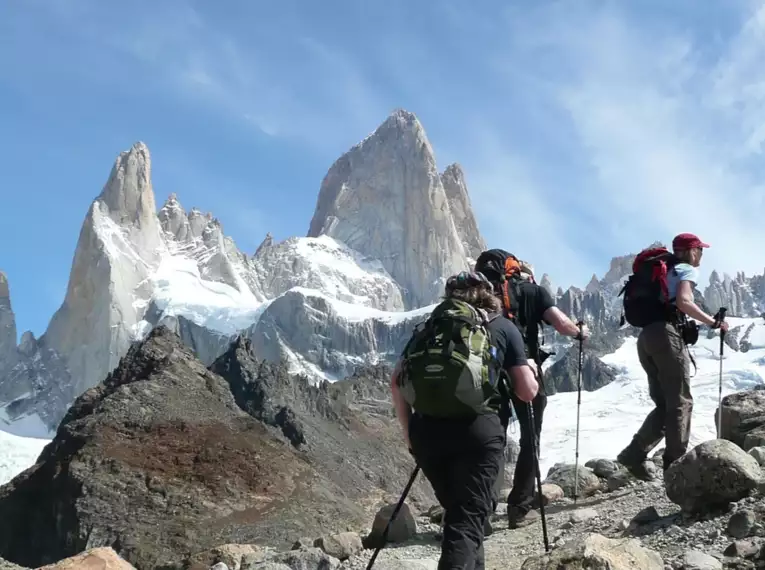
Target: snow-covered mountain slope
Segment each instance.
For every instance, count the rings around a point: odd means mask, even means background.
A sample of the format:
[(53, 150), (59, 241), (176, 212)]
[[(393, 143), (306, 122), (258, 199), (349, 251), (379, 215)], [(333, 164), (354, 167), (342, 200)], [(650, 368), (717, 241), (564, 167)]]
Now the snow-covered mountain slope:
[[(635, 338), (628, 338), (620, 348), (601, 358), (604, 362), (615, 367), (619, 372), (617, 379), (610, 384), (593, 392), (583, 392), (580, 413), (580, 460), (582, 464), (592, 458), (614, 458), (629, 441), (653, 406), (648, 393), (647, 381), (637, 358)], [(691, 350), (699, 369), (692, 379), (694, 402), (691, 439), (691, 446), (715, 437), (714, 415), (718, 404), (719, 360), (719, 336), (715, 334), (711, 339), (703, 335)], [(729, 318), (730, 326), (750, 330), (746, 352), (733, 350), (726, 345), (723, 362), (723, 396), (765, 383), (765, 319)], [(543, 476), (556, 462), (571, 462), (575, 461), (577, 396), (575, 392), (550, 395), (544, 417), (540, 462)], [(0, 431), (0, 483), (33, 464), (45, 441), (11, 436)], [(357, 322), (363, 322), (371, 318), (399, 320), (403, 315), (394, 316), (370, 309), (361, 309), (324, 298), (336, 309)], [(286, 348), (294, 351), (296, 366), (310, 367), (297, 350)], [(511, 423), (509, 436), (518, 439), (520, 429), (517, 423)], [(316, 297), (314, 293), (305, 290), (292, 293)]]
[(37, 439), (29, 437), (23, 437), (0, 430), (0, 485), (4, 485), (14, 477), (26, 469), (35, 464), (37, 458), (50, 440), (44, 439)]
[[(618, 377), (610, 384), (593, 392), (583, 392), (580, 413), (580, 458), (588, 459), (597, 457), (614, 458), (629, 441), (653, 406), (648, 391), (647, 380), (638, 360), (635, 337), (630, 337), (616, 351), (600, 358), (619, 371)], [(699, 369), (691, 381), (694, 404), (691, 439), (692, 446), (716, 436), (714, 417), (718, 405), (719, 361), (720, 338), (716, 333), (711, 339), (702, 334), (696, 345), (690, 348)], [(746, 352), (736, 351), (725, 345), (723, 362), (723, 396), (765, 383), (765, 319), (728, 318), (731, 328), (741, 326), (745, 329), (752, 328), (749, 338), (750, 346)], [(556, 462), (575, 462), (577, 396), (576, 391), (551, 396), (544, 417), (540, 462), (542, 474)]]
[[(89, 209), (81, 230), (64, 303), (53, 317), (45, 335), (31, 343), (32, 351), (22, 357), (15, 343), (15, 322), (3, 279), (0, 369), (0, 404), (10, 424), (27, 418), (54, 430), (71, 402), (85, 390), (99, 383), (116, 365), (132, 343), (141, 340), (157, 323), (171, 324), (205, 361), (215, 356), (232, 336), (247, 329), (265, 355), (291, 360), (294, 370), (314, 377), (336, 379), (353, 372), (354, 365), (389, 356), (399, 347), (408, 323), (420, 314), (421, 306), (415, 306), (411, 315), (404, 311), (408, 299), (435, 302), (445, 275), (436, 267), (467, 268), (467, 262), (425, 132), (414, 116), (397, 111), (366, 139), (361, 162), (343, 158), (343, 175), (365, 194), (363, 220), (343, 207), (325, 220), (327, 228), (312, 237), (293, 237), (276, 244), (269, 234), (253, 255), (244, 254), (224, 232), (219, 220), (194, 208), (186, 212), (175, 193), (156, 211), (150, 152), (143, 142), (119, 154), (104, 187)], [(433, 203), (428, 202), (429, 190), (412, 178), (402, 189), (396, 176), (385, 182), (376, 167), (393, 155), (401, 165), (418, 165), (438, 193)], [(368, 191), (385, 187), (404, 198), (396, 202), (405, 215), (403, 232), (392, 241), (385, 232), (361, 240), (358, 233), (390, 225), (385, 194)], [(462, 176), (459, 180), (459, 219), (469, 225), (459, 236), (472, 243), (481, 242)], [(335, 214), (342, 214), (345, 228), (357, 227), (349, 236), (369, 250), (361, 253), (332, 235)], [(396, 281), (385, 267), (389, 266), (402, 275)], [(436, 218), (440, 224), (436, 229), (424, 222)], [(411, 145), (396, 138), (403, 133)], [(343, 186), (346, 198), (354, 192)]]
[[(25, 332), (20, 345), (15, 347), (16, 329), (8, 288), (13, 279), (0, 278), (0, 427), (22, 435), (47, 436), (56, 426), (75, 397), (104, 379), (130, 346), (160, 322), (174, 328), (203, 361), (210, 363), (238, 333), (248, 334), (263, 358), (289, 360), (292, 371), (317, 379), (342, 380), (358, 364), (396, 358), (414, 323), (423, 318), (437, 300), (448, 274), (466, 268), (484, 242), (473, 214), (463, 171), (454, 164), (439, 176), (432, 148), (419, 121), (410, 113), (399, 110), (334, 164), (323, 181), (309, 233), (313, 237), (292, 237), (277, 243), (268, 235), (253, 254), (243, 253), (224, 231), (221, 221), (195, 208), (187, 211), (174, 193), (157, 212), (148, 147), (140, 142), (118, 156), (107, 181), (85, 216), (74, 257), (65, 300), (40, 340)], [(585, 289), (571, 288), (557, 296), (559, 307), (574, 318), (584, 318), (596, 333), (590, 346), (597, 355), (611, 354), (631, 331), (617, 332), (618, 307), (615, 296), (634, 256), (616, 257), (603, 279), (595, 278)], [(765, 300), (765, 276), (714, 281), (706, 293), (711, 303), (727, 303), (731, 315), (754, 316)], [(548, 343), (561, 359), (571, 342), (549, 333)]]

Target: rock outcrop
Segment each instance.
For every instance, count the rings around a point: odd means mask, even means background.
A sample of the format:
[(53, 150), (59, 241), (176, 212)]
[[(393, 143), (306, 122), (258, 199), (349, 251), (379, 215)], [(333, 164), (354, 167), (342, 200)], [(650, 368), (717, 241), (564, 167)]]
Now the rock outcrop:
[(709, 283), (703, 294), (704, 301), (711, 313), (715, 313), (720, 307), (727, 307), (729, 316), (748, 317), (757, 316), (764, 308), (765, 296), (757, 294), (751, 280), (747, 279), (743, 272), (738, 272), (734, 278), (724, 273), (722, 279), (717, 271), (711, 271)]
[(364, 255), (380, 260), (387, 271), (405, 291), (407, 308), (417, 308), (434, 302), (441, 293), (446, 277), (468, 267), (468, 260), (449, 205), (449, 201), (438, 172), (432, 148), (418, 119), (413, 114), (403, 110), (397, 110), (370, 135), (335, 162), (322, 182), (315, 212), (307, 236), (329, 235)]
[[(746, 451), (754, 447), (765, 444), (765, 387), (759, 386), (756, 388), (727, 395), (722, 400), (722, 409), (720, 413), (722, 427), (720, 431), (721, 438), (732, 442)], [(715, 413), (715, 426), (718, 427), (718, 414)]]
[(6, 275), (0, 270), (0, 375), (3, 369), (12, 367), (16, 359), (16, 353), (17, 333), (15, 317), (12, 309), (8, 281)]
[[(579, 350), (577, 344), (571, 348), (547, 370), (544, 376), (545, 388), (550, 395), (560, 392), (576, 391), (578, 387)], [(589, 345), (587, 352), (583, 352), (582, 381), (582, 389), (588, 391), (594, 391), (612, 382), (616, 377), (616, 371), (606, 364), (597, 356), (589, 351)]]
[(486, 243), (480, 233), (471, 203), (463, 170), (460, 165), (455, 163), (447, 167), (441, 175), (441, 179), (448, 201), (457, 231), (462, 241), (465, 253), (473, 264), (483, 250), (487, 249)]
[(257, 354), (273, 362), (287, 361), (293, 371), (312, 369), (329, 378), (340, 379), (350, 375), (359, 364), (373, 364), (380, 359), (394, 361), (409, 338), (416, 323), (426, 318), (429, 310), (407, 313), (400, 318), (394, 315), (371, 311), (367, 312), (305, 289), (293, 289), (270, 303), (256, 324), (245, 333), (252, 341)]
[(266, 297), (274, 299), (296, 287), (313, 289), (344, 302), (373, 308), (385, 311), (400, 311), (405, 308), (401, 288), (386, 270), (381, 262), (361, 255), (344, 244), (327, 235), (322, 235), (316, 238), (290, 238), (278, 243), (261, 244), (251, 264)]
[(635, 539), (610, 539), (595, 533), (589, 535), (568, 543), (550, 554), (534, 556), (526, 560), (520, 570), (557, 570), (563, 568), (574, 570), (664, 570), (663, 558), (656, 552), (645, 548)]
[[(110, 376), (78, 398), (62, 422), (54, 441), (45, 448), (37, 463), (0, 489), (0, 557), (31, 568), (50, 563), (95, 546), (110, 544), (121, 556), (140, 569), (168, 565), (220, 544), (264, 542), (288, 547), (296, 536), (344, 531), (347, 524), (359, 526), (372, 515), (370, 509), (382, 495), (399, 493), (412, 466), (391, 410), (378, 392), (384, 389), (386, 373), (374, 380), (367, 377), (318, 388), (290, 379), (284, 372), (253, 360), (243, 340), (213, 364), (226, 379), (205, 368), (168, 328), (157, 327), (142, 344), (135, 344)], [(432, 499), (432, 493), (420, 483), (411, 497)], [(294, 430), (300, 430), (302, 442), (295, 446)]]
[(706, 441), (695, 447), (671, 465), (665, 474), (665, 485), (668, 497), (686, 511), (692, 513), (705, 512), (727, 506), (730, 502), (737, 501), (748, 496), (759, 487), (763, 480), (763, 475), (758, 462), (734, 443), (721, 439)]
[(53, 317), (40, 344), (54, 350), (64, 359), (72, 380), (72, 399), (97, 383), (115, 367), (132, 342), (131, 328), (142, 319), (142, 308), (136, 307), (135, 300), (152, 296), (148, 278), (157, 265), (164, 246), (157, 217), (151, 181), (151, 166), (148, 148), (140, 142), (127, 151), (120, 154), (100, 195), (92, 204), (82, 227), (75, 253), (65, 300)]

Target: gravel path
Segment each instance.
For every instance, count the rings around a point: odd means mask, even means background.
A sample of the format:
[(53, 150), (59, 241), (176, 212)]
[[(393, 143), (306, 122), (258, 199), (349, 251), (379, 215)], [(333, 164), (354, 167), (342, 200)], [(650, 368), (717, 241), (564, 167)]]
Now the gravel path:
[[(548, 506), (546, 510), (549, 540), (552, 548), (575, 537), (595, 532), (611, 538), (632, 537), (661, 554), (667, 568), (682, 568), (681, 557), (689, 550), (699, 550), (723, 561), (723, 553), (736, 539), (725, 532), (733, 512), (746, 510), (755, 513), (754, 520), (761, 520), (765, 511), (765, 498), (759, 495), (732, 504), (729, 511), (697, 520), (683, 516), (678, 507), (667, 498), (661, 480), (650, 483), (637, 483), (632, 487), (579, 500), (576, 505), (568, 498)], [(494, 533), (485, 540), (486, 570), (512, 570), (520, 568), (527, 557), (544, 552), (542, 525), (538, 522), (520, 529), (508, 530), (502, 505), (493, 518)], [(439, 543), (435, 537), (438, 527), (430, 522), (427, 517), (419, 517), (418, 522), (418, 534), (416, 538), (402, 545), (390, 545), (381, 551), (374, 566), (378, 570), (410, 569), (417, 570), (435, 570), (440, 552)], [(342, 563), (341, 568), (348, 570), (364, 570), (372, 552), (366, 551)], [(748, 540), (756, 546), (765, 541), (761, 524), (755, 522)], [(727, 561), (724, 568), (757, 568), (749, 563)]]

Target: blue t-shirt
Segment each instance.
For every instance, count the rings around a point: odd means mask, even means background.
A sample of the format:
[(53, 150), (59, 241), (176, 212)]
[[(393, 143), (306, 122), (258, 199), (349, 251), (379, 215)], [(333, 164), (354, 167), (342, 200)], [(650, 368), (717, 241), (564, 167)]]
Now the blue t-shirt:
[(681, 281), (688, 281), (692, 282), (692, 286), (698, 285), (699, 274), (699, 270), (687, 263), (680, 263), (674, 266), (674, 270), (670, 270), (667, 275), (668, 292), (670, 301), (674, 304), (677, 292), (678, 286)]

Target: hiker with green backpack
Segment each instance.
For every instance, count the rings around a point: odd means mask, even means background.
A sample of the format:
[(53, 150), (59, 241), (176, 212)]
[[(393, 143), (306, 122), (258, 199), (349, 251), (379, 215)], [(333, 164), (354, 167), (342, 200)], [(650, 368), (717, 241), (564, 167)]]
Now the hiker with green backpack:
[(436, 306), (426, 321), (416, 327), (395, 368), (391, 383), (393, 401), (410, 451), (430, 483), (439, 502), (445, 511), (439, 570), (484, 569), (484, 526), (493, 511), (495, 481), (499, 475), (507, 437), (498, 415), (500, 407), (511, 391), (524, 402), (531, 402), (538, 390), (535, 374), (527, 360), (520, 332), (512, 322), (501, 314), (501, 305), (487, 279), (481, 273), (463, 272), (447, 280), (444, 300)]

